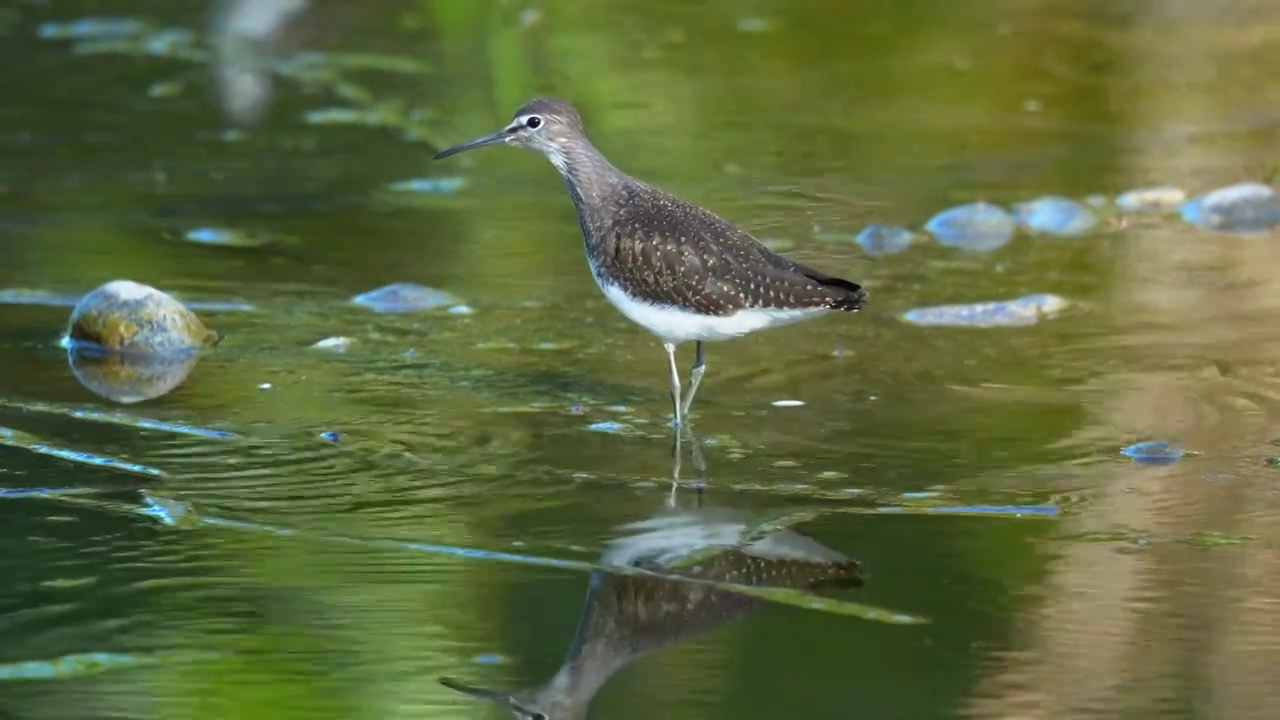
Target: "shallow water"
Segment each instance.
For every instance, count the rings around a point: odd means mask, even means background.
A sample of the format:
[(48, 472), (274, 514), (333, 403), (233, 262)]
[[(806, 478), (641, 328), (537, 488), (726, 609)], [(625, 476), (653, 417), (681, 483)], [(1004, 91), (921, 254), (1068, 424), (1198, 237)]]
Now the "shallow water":
[[(1280, 82), (1267, 69), (1280, 9), (1265, 2), (1072, 5), (1045, 1), (899, 4), (733, 3), (370, 3), (312, 7), (292, 19), (271, 47), (288, 61), (269, 87), (258, 123), (234, 130), (214, 92), (204, 3), (70, 0), (0, 11), (0, 59), (24, 73), (0, 115), (0, 292), (0, 718), (502, 717), (500, 710), (436, 683), (440, 675), (505, 692), (544, 684), (565, 658), (591, 587), (634, 588), (600, 573), (601, 554), (671, 516), (713, 535), (751, 527), (807, 562), (819, 546), (861, 564), (861, 588), (776, 592), (720, 625), (688, 610), (713, 587), (644, 576), (618, 614), (639, 626), (649, 607), (674, 614), (662, 647), (616, 671), (592, 698), (589, 717), (1276, 718), (1276, 688), (1280, 449), (1278, 233), (1216, 234), (1168, 213), (1114, 216), (1077, 238), (1023, 233), (991, 252), (968, 252), (923, 238), (897, 253), (871, 257), (852, 239), (871, 223), (918, 229), (940, 210), (981, 200), (1000, 205), (1169, 185), (1190, 196), (1274, 173)], [(499, 148), (432, 163), (434, 150), (496, 128), (528, 96), (569, 96), (582, 110), (594, 141), (620, 167), (723, 214), (802, 260), (865, 284), (867, 309), (708, 347), (708, 371), (694, 407), (707, 490), (681, 489), (667, 507), (674, 462), (662, 349), (608, 306), (590, 280), (565, 188), (542, 158)], [(164, 396), (125, 406), (88, 390), (74, 376), (58, 337), (78, 296), (118, 276), (154, 285), (185, 300), (225, 339)], [(1032, 324), (997, 327), (914, 326), (901, 318), (912, 309), (1042, 295), (1062, 296), (1069, 306)], [(397, 281), (442, 289), (473, 312), (376, 313), (351, 298)], [(1159, 440), (1183, 452), (1169, 464), (1140, 463), (1122, 449)], [(774, 565), (749, 564), (731, 576), (750, 584), (786, 575)], [(149, 24), (46, 26), (91, 16), (140, 20)], [(699, 477), (685, 439), (678, 474)], [(341, 352), (311, 345), (334, 336), (353, 339)], [(64, 36), (98, 30), (93, 46)], [(666, 540), (696, 545), (688, 527)]]

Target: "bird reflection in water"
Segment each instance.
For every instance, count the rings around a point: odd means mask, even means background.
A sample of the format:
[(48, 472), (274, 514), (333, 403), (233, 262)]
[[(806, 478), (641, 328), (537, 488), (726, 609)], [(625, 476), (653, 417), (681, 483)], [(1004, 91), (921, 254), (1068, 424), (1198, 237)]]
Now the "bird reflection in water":
[[(668, 498), (665, 513), (621, 527), (625, 534), (607, 545), (600, 564), (633, 567), (664, 573), (668, 578), (641, 577), (596, 570), (591, 573), (589, 588), (576, 635), (558, 672), (541, 686), (510, 693), (470, 686), (449, 678), (440, 679), (445, 686), (508, 708), (518, 720), (573, 720), (585, 718), (590, 700), (612, 675), (642, 656), (713, 631), (762, 607), (769, 601), (702, 584), (686, 582), (674, 576), (743, 585), (818, 591), (862, 586), (859, 563), (789, 528), (771, 528), (764, 532), (749, 523), (745, 514), (728, 508), (704, 508), (700, 494), (693, 509), (677, 508), (674, 494)], [(677, 439), (676, 472), (678, 476), (680, 443)], [(695, 465), (702, 463), (695, 440)]]

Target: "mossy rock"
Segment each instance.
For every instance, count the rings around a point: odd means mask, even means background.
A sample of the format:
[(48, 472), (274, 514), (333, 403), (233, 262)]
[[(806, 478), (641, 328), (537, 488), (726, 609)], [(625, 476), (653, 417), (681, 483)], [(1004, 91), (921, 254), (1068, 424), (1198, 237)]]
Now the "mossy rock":
[(152, 287), (128, 280), (116, 280), (107, 283), (85, 295), (72, 311), (67, 333), (72, 343), (88, 343), (110, 351), (144, 354), (166, 354), (192, 351), (216, 345), (222, 339), (219, 334), (205, 327), (198, 317), (175, 298)]

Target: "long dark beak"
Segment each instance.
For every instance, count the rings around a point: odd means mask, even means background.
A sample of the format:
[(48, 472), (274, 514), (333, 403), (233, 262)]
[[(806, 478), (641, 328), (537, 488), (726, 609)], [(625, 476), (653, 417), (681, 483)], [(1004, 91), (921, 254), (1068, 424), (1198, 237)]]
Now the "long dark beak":
[(506, 137), (506, 129), (485, 135), (462, 144), (442, 150), (434, 155), (433, 159), (439, 160), (461, 152), (481, 147), (503, 143)]
[[(495, 691), (471, 686), (447, 677), (443, 677), (438, 680), (444, 686), (484, 701), (494, 703), (509, 708), (524, 715), (532, 717), (537, 713), (523, 707), (512, 696)], [(465, 150), (465, 146), (459, 146)]]

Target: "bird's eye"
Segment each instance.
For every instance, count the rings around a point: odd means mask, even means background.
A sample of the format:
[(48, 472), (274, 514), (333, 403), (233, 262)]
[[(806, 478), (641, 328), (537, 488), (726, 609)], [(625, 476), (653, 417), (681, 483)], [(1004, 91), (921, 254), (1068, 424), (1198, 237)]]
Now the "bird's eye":
[(541, 118), (537, 116), (532, 116), (527, 118), (525, 122), (526, 127), (532, 129), (536, 129), (541, 126), (542, 122)]

